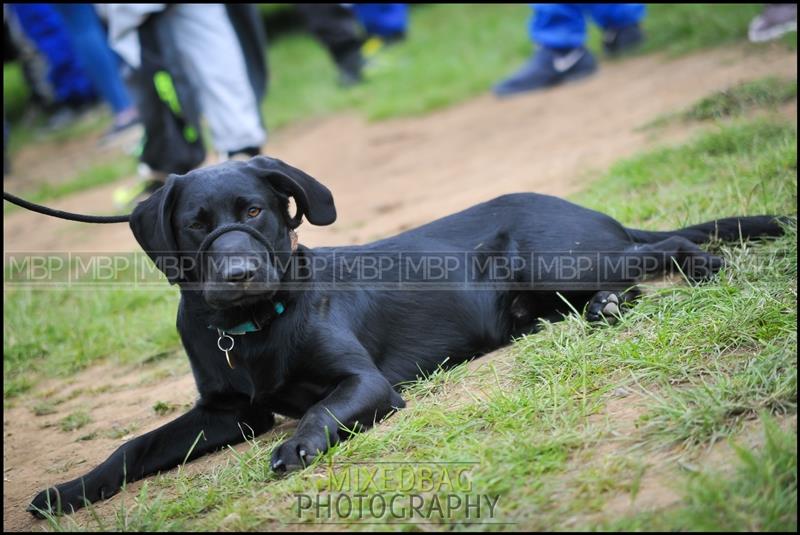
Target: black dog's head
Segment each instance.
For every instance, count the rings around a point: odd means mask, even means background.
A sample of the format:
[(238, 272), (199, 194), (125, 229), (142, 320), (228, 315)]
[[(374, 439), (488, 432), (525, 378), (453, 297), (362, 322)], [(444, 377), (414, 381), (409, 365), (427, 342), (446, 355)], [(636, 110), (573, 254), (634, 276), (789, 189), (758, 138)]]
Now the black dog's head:
[[(131, 216), (130, 226), (138, 242), (172, 284), (192, 285), (202, 291), (207, 304), (218, 309), (224, 309), (270, 298), (277, 291), (292, 250), (292, 230), (298, 226), (304, 217), (314, 225), (328, 225), (336, 220), (336, 211), (330, 191), (311, 176), (279, 160), (258, 156), (246, 162), (228, 162), (193, 171), (185, 175), (171, 175), (164, 186), (136, 207)], [(289, 197), (294, 198), (298, 213), (292, 217), (289, 213)]]

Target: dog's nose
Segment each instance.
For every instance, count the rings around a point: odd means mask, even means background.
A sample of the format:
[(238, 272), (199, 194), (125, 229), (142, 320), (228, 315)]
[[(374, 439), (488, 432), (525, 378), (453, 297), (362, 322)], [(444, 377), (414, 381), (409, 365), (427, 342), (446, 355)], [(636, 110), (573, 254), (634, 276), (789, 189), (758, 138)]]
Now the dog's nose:
[(227, 268), (223, 273), (222, 277), (225, 282), (245, 282), (251, 280), (255, 277), (257, 270), (257, 266), (251, 261), (240, 263), (235, 263)]

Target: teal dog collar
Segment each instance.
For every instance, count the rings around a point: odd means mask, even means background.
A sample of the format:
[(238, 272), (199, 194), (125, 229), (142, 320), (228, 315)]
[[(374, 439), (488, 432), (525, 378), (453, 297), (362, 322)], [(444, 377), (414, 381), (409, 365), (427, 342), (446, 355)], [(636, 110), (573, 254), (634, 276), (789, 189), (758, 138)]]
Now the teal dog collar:
[[(211, 325), (207, 328), (218, 330), (219, 332), (231, 335), (241, 335), (259, 331), (263, 328), (254, 319), (249, 321), (245, 322), (228, 329), (224, 329)], [(282, 315), (286, 309), (282, 302), (274, 303), (274, 310), (277, 315)]]

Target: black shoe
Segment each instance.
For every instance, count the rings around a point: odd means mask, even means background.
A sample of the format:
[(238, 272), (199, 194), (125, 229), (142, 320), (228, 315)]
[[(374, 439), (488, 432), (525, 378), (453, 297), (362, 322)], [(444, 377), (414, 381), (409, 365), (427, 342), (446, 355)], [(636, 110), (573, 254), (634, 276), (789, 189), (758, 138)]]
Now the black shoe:
[(564, 83), (577, 80), (593, 74), (598, 67), (595, 58), (588, 50), (582, 47), (564, 51), (556, 51), (552, 49), (544, 48), (539, 49), (518, 71), (494, 86), (493, 91), (496, 96), (503, 97), (525, 92), (538, 90)]
[(350, 49), (343, 53), (339, 54), (334, 58), (339, 72), (339, 84), (344, 87), (352, 86), (363, 82), (363, 70), (365, 63), (360, 47)]
[(603, 33), (603, 46), (605, 51), (608, 55), (615, 56), (631, 51), (640, 46), (644, 39), (644, 35), (638, 23), (627, 27), (612, 29), (605, 29)]
[(261, 152), (260, 147), (252, 146), (254, 147), (247, 147), (237, 150), (227, 152), (227, 160), (239, 160), (244, 161), (248, 160), (253, 157), (260, 155)]

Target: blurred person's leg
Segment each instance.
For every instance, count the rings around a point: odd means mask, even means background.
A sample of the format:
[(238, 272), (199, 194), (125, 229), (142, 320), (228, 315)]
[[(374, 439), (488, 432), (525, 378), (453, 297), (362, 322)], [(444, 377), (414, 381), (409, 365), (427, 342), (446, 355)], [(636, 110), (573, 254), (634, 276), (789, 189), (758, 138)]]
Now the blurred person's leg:
[(586, 24), (582, 6), (577, 4), (534, 4), (534, 12), (529, 24), (529, 34), (531, 41), (540, 47), (558, 50), (568, 50), (583, 47), (586, 40)]
[(362, 72), (364, 61), (361, 51), (361, 47), (364, 41), (359, 23), (352, 7), (347, 7), (340, 4), (294, 4), (295, 8), (303, 17), (311, 33), (326, 47), (337, 66), (339, 73), (340, 84), (347, 86), (359, 83), (362, 79)]
[(162, 181), (169, 173), (184, 174), (201, 165), (206, 157), (201, 128), (201, 105), (197, 85), (185, 67), (181, 50), (178, 43), (183, 37), (176, 33), (165, 12), (152, 14), (137, 28), (141, 50), (141, 60), (137, 75), (138, 86), (142, 90), (139, 104), (146, 130), (147, 141), (143, 149), (141, 159), (151, 170), (151, 178)]
[(266, 96), (269, 78), (268, 62), (266, 53), (267, 41), (266, 31), (258, 10), (254, 4), (225, 4), (226, 10), (243, 53), (248, 75), (257, 103), (261, 103)]
[(584, 7), (589, 12), (596, 23), (603, 31), (603, 43), (605, 51), (610, 54), (619, 54), (632, 49), (639, 45), (643, 40), (643, 35), (640, 24), (647, 10), (643, 4), (588, 4)]
[(361, 53), (366, 61), (365, 66), (375, 66), (374, 60), (385, 47), (403, 41), (406, 37), (408, 22), (408, 6), (404, 4), (352, 4), (352, 8), (367, 33), (367, 37), (361, 48)]
[(130, 209), (135, 203), (143, 200), (164, 184), (166, 177), (170, 174), (184, 174), (200, 166), (207, 157), (201, 132), (199, 99), (196, 90), (184, 68), (182, 58), (176, 42), (182, 37), (176, 34), (161, 10), (143, 14), (138, 22), (133, 19), (129, 25), (135, 32), (135, 46), (130, 46), (130, 52), (136, 51), (136, 57), (125, 54), (137, 67), (134, 71), (133, 81), (136, 88), (137, 104), (145, 132), (138, 170), (140, 180), (134, 184), (118, 188), (114, 193), (114, 202), (117, 207)]
[(119, 62), (110, 47), (100, 20), (91, 4), (53, 4), (64, 19), (70, 34), (70, 39), (80, 62), (98, 92), (110, 107), (114, 115), (114, 124), (108, 135), (113, 136), (139, 123), (138, 115), (122, 79)]
[(533, 16), (529, 25), (529, 35), (537, 48), (532, 57), (516, 72), (496, 85), (493, 90), (497, 96), (509, 96), (514, 94), (546, 88), (585, 77), (595, 72), (597, 65), (593, 55), (585, 48), (586, 34), (586, 25), (582, 6), (578, 4), (535, 4)]
[(10, 8), (20, 27), (47, 63), (46, 77), (52, 90), (52, 100), (47, 111), (52, 114), (49, 123), (51, 127), (60, 127), (75, 117), (76, 113), (94, 102), (96, 98), (94, 87), (76, 58), (64, 21), (50, 4), (10, 4)]
[(174, 34), (181, 37), (174, 41), (180, 52), (183, 66), (190, 78), (198, 96), (202, 112), (208, 121), (215, 148), (230, 157), (237, 154), (252, 155), (259, 153), (266, 139), (266, 133), (261, 124), (259, 106), (249, 80), (242, 50), (230, 21), (222, 4), (177, 4), (172, 6), (162, 15)]
[(408, 21), (408, 6), (405, 4), (361, 4), (357, 3), (352, 5), (358, 18), (361, 22), (369, 35), (375, 35), (380, 37), (386, 42), (401, 40), (405, 37), (407, 31)]
[(751, 42), (764, 42), (778, 38), (787, 33), (797, 30), (797, 4), (765, 4), (762, 13), (751, 21), (748, 30), (748, 37)]
[(6, 25), (8, 42), (4, 44), (4, 62), (7, 54), (10, 61), (17, 61), (20, 65), (24, 78), (30, 88), (32, 102), (40, 107), (45, 108), (53, 105), (56, 100), (55, 91), (47, 77), (49, 66), (46, 58), (37, 48), (35, 44), (26, 34), (21, 27), (14, 10), (10, 8), (4, 11), (4, 25)]

